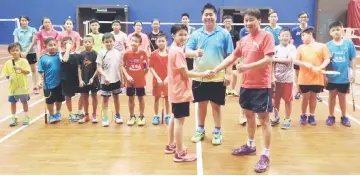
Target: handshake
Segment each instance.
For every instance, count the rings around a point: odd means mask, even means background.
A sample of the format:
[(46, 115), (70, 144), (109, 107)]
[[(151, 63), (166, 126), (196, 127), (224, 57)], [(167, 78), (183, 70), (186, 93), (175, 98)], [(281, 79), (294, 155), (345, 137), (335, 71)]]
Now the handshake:
[(213, 70), (207, 70), (203, 72), (198, 73), (201, 75), (198, 75), (202, 78), (210, 79), (216, 76), (216, 72)]

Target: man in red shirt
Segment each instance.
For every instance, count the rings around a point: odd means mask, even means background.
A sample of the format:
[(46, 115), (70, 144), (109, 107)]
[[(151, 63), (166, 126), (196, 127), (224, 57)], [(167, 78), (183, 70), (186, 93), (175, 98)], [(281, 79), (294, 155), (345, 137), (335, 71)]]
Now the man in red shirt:
[(256, 127), (255, 114), (259, 117), (262, 126), (262, 130), (264, 138), (264, 145), (265, 147), (259, 161), (255, 167), (255, 172), (265, 172), (270, 165), (269, 155), (270, 155), (269, 151), (271, 140), (271, 127), (268, 114), (272, 112), (272, 91), (271, 87), (272, 77), (272, 59), (275, 50), (274, 39), (272, 34), (261, 29), (260, 26), (261, 12), (257, 9), (249, 9), (245, 11), (244, 21), (246, 29), (249, 31), (249, 35), (242, 38), (238, 43), (235, 51), (213, 70), (214, 74), (228, 67), (236, 62), (239, 57), (243, 58), (243, 62), (237, 65), (237, 70), (243, 74), (243, 81), (241, 86), (239, 103), (243, 109), (244, 109), (248, 124), (248, 139), (247, 143), (237, 149), (233, 150), (233, 155), (241, 156), (246, 155), (256, 155), (255, 139), (254, 141)]

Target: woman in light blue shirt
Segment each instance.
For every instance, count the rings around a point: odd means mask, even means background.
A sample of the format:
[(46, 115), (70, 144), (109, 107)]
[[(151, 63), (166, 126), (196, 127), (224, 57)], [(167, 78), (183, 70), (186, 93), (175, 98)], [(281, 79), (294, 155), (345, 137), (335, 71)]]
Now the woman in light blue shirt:
[(20, 16), (19, 19), (20, 23), (20, 27), (14, 30), (13, 34), (14, 36), (14, 42), (16, 42), (20, 43), (22, 50), (21, 57), (27, 59), (31, 67), (32, 77), (34, 87), (33, 90), (35, 94), (39, 94), (39, 89), (38, 84), (39, 86), (38, 78), (38, 74), (36, 71), (37, 56), (35, 51), (34, 46), (36, 39), (35, 34), (36, 36), (37, 30), (34, 28), (29, 26), (29, 21), (30, 21), (29, 17), (25, 16)]

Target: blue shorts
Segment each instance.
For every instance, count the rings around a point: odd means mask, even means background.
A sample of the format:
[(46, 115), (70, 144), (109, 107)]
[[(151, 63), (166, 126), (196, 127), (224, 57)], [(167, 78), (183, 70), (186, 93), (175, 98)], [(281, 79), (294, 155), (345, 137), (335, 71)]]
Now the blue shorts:
[(30, 100), (30, 98), (29, 94), (24, 94), (26, 95), (13, 95), (8, 97), (8, 101), (11, 103), (17, 103), (20, 99), (21, 103), (25, 103)]

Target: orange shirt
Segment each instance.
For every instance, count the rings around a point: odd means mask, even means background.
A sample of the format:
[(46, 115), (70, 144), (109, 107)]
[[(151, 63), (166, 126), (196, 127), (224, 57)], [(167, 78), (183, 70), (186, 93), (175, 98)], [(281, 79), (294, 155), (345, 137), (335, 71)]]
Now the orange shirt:
[[(299, 46), (297, 53), (297, 59), (303, 62), (311, 63), (315, 66), (319, 67), (324, 61), (325, 60), (330, 58), (330, 53), (325, 44), (316, 42), (306, 45), (304, 44)], [(299, 74), (298, 79), (298, 85), (319, 85), (324, 86), (325, 84), (324, 76), (325, 75), (320, 72), (314, 72), (310, 69), (307, 68), (303, 66), (300, 66)]]
[[(249, 64), (258, 61), (262, 59), (267, 55), (273, 55), (275, 51), (275, 45), (274, 39), (272, 34), (261, 29), (255, 36), (248, 35), (242, 38), (238, 43), (234, 52), (234, 56), (237, 58), (242, 57), (243, 59), (243, 64)], [(252, 69), (246, 71), (242, 73), (243, 81), (241, 87), (246, 88), (271, 88), (271, 84), (272, 66), (271, 64), (266, 64), (261, 67)]]
[[(127, 50), (124, 55), (123, 60), (124, 65), (128, 74), (134, 79), (135, 84), (135, 88), (141, 88), (146, 86), (145, 75), (145, 64), (147, 68), (148, 62), (148, 58), (146, 52), (143, 50), (139, 49), (138, 52), (135, 53), (131, 50)], [(131, 87), (131, 85), (128, 81), (126, 86)]]
[[(162, 81), (164, 81), (168, 74), (167, 75), (168, 59), (168, 55), (164, 56), (160, 56), (159, 53), (160, 52), (158, 49), (154, 51), (151, 54), (149, 61), (149, 67), (152, 67), (155, 71)], [(155, 77), (153, 79), (153, 86), (157, 86), (157, 81)]]

